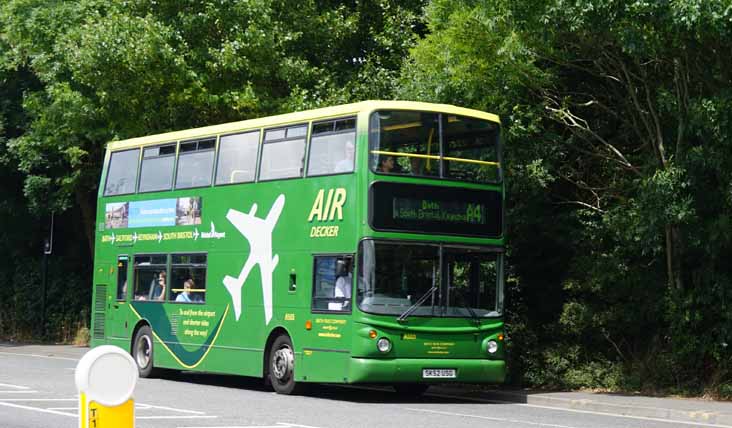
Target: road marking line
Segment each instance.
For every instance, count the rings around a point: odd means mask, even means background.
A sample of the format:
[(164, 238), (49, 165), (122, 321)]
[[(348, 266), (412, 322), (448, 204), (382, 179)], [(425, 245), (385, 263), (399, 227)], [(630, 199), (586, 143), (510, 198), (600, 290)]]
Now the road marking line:
[(251, 425), (249, 426), (218, 426), (196, 427), (177, 427), (180, 428), (285, 428), (292, 427), (292, 425), (267, 425), (263, 426), (257, 425)]
[(69, 399), (63, 398), (0, 398), (0, 402), (27, 402), (50, 401), (77, 401), (79, 398), (73, 398)]
[(288, 427), (305, 428), (319, 428), (305, 425), (301, 425), (292, 423), (284, 423), (278, 422), (277, 424), (284, 428)]
[(551, 424), (514, 419), (491, 417), (478, 415), (466, 414), (433, 410), (414, 408), (406, 408), (407, 410), (421, 412), (445, 415), (448, 416), (455, 416), (473, 418), (502, 422), (518, 423), (522, 424), (558, 428), (578, 428), (564, 425)]
[(184, 409), (172, 408), (173, 407), (159, 406), (142, 403), (137, 403), (137, 405), (142, 406), (146, 406), (143, 408), (150, 408), (166, 410), (175, 411), (183, 413), (188, 413), (196, 415), (205, 415), (205, 412)]
[(27, 390), (30, 389), (29, 387), (17, 385), (0, 383), (0, 387), (6, 387), (19, 389), (23, 390)]
[(0, 356), (5, 355), (10, 355), (21, 356), (41, 358), (52, 359), (64, 360), (71, 361), (78, 361), (78, 358), (59, 357), (43, 355), (36, 354), (14, 353), (10, 352), (0, 351)]
[(189, 426), (181, 427), (176, 428), (319, 428), (317, 427), (288, 423), (277, 422), (277, 425), (267, 425), (263, 426), (259, 425), (239, 426), (218, 426), (214, 427), (210, 426), (204, 427), (193, 427)]
[(211, 419), (216, 418), (219, 416), (209, 415), (182, 415), (178, 416), (172, 415), (167, 416), (136, 416), (135, 420), (136, 419)]
[(31, 390), (0, 390), (0, 393), (19, 394), (25, 394), (36, 393), (39, 391)]
[(16, 408), (35, 411), (43, 413), (47, 413), (72, 417), (76, 417), (79, 415), (75, 414), (67, 413), (48, 409), (25, 406), (3, 402), (0, 402), (0, 406), (3, 406)]
[(618, 414), (614, 413), (600, 412), (585, 410), (571, 409), (522, 403), (517, 403), (508, 401), (496, 400), (491, 400), (443, 394), (427, 394), (433, 396), (485, 403), (504, 404), (559, 411), (606, 416), (658, 422), (696, 426), (700, 426), (716, 428), (732, 428), (730, 425), (715, 424), (700, 422), (696, 422), (657, 418)]
[(200, 426), (192, 427), (188, 426), (182, 427), (176, 427), (179, 428), (286, 428), (290, 426), (291, 425), (274, 425), (270, 426), (212, 426), (198, 427)]

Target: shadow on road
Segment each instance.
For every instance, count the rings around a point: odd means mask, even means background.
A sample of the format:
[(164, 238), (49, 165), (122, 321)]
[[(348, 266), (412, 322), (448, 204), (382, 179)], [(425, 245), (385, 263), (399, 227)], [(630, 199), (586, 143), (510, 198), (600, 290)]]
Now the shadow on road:
[[(437, 391), (433, 386), (425, 395), (416, 397), (405, 396), (397, 393), (390, 387), (381, 385), (366, 385), (362, 386), (323, 384), (307, 384), (305, 390), (300, 396), (313, 398), (360, 403), (393, 403), (397, 404), (412, 403), (467, 403), (471, 400), (453, 396), (435, 395), (429, 391)], [(264, 384), (262, 379), (249, 377), (166, 370), (162, 372), (159, 378), (170, 381), (213, 386), (225, 388), (242, 389), (267, 393), (273, 393), (272, 389)]]

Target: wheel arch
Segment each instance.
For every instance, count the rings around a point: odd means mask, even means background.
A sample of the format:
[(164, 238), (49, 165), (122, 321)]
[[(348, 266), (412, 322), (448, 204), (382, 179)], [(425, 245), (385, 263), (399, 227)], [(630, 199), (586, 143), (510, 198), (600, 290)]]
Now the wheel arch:
[[(138, 332), (144, 325), (150, 328), (151, 332), (153, 331), (151, 324), (145, 319), (140, 319), (136, 324), (132, 331), (132, 333), (130, 337), (129, 342), (128, 352), (132, 355), (133, 348), (135, 339)], [(154, 335), (153, 340), (154, 342)]]
[[(266, 383), (270, 382), (269, 381), (269, 361), (271, 349), (272, 345), (276, 338), (282, 335), (285, 335), (289, 337), (292, 342), (292, 336), (287, 329), (281, 326), (278, 326), (273, 329), (270, 332), (265, 343), (262, 364), (263, 370), (262, 375)], [(293, 349), (295, 346), (294, 341), (293, 343)]]

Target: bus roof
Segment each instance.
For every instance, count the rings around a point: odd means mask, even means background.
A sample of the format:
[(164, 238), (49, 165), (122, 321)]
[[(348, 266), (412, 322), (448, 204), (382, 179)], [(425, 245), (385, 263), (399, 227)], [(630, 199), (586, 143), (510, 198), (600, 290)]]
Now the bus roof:
[(451, 105), (408, 101), (393, 101), (371, 100), (361, 102), (285, 114), (222, 124), (146, 136), (123, 140), (108, 142), (107, 149), (113, 151), (123, 149), (183, 140), (195, 139), (210, 136), (237, 132), (250, 129), (288, 124), (295, 122), (315, 120), (350, 114), (355, 114), (362, 111), (371, 111), (381, 109), (404, 110), (435, 111), (475, 117), (499, 123), (498, 115)]

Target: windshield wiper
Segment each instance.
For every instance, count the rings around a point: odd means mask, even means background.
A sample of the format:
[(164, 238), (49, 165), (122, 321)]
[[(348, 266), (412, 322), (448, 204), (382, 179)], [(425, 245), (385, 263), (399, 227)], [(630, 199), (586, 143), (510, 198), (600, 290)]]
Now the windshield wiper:
[(481, 320), (481, 319), (469, 304), (466, 303), (467, 301), (463, 292), (460, 288), (454, 287), (452, 289), (457, 292), (461, 297), (463, 302), (462, 306), (467, 309), (470, 315), (473, 319), (476, 324), (480, 324)]
[(423, 295), (411, 306), (403, 313), (397, 318), (397, 322), (402, 322), (406, 321), (407, 317), (417, 309), (427, 298), (431, 297), (438, 288), (437, 286), (433, 286)]

